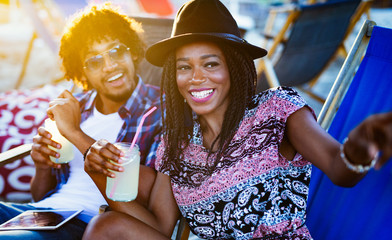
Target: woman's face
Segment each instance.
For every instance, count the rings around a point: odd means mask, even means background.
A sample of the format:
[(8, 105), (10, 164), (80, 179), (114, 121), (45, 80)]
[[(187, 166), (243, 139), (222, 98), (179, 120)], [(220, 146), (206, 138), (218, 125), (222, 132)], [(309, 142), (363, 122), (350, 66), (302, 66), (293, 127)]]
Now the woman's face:
[(195, 113), (203, 116), (219, 114), (224, 114), (228, 106), (229, 102), (230, 77), (224, 54), (216, 44), (208, 42), (197, 42), (182, 46), (176, 50), (176, 78), (179, 91)]

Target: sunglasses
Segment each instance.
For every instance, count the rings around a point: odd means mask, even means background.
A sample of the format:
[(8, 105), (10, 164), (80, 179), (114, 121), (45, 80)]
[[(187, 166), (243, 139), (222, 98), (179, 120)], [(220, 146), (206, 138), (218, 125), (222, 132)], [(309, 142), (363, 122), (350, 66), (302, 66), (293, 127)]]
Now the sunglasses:
[(102, 69), (105, 64), (104, 55), (105, 54), (107, 54), (111, 61), (116, 62), (121, 62), (125, 60), (127, 55), (129, 52), (130, 48), (129, 48), (122, 44), (119, 44), (111, 49), (96, 55), (85, 60), (83, 68), (93, 72), (93, 71), (97, 71)]

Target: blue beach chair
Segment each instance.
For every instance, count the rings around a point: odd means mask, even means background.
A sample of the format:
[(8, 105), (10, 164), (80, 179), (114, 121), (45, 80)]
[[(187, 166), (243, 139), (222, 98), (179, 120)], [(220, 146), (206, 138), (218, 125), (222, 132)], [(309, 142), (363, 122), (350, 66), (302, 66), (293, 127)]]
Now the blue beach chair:
[[(336, 186), (317, 168), (313, 167), (308, 206), (307, 225), (313, 237), (318, 240), (329, 239), (381, 240), (392, 238), (392, 220), (391, 216), (392, 210), (392, 161), (389, 161), (380, 171), (372, 170), (354, 188), (344, 188)], [(365, 55), (332, 121), (326, 121), (324, 108), (320, 114), (321, 124), (324, 128), (341, 143), (350, 131), (369, 115), (382, 112), (392, 111), (392, 29), (374, 26), (371, 35), (369, 44)], [(328, 110), (334, 111), (337, 107), (329, 106)], [(359, 65), (352, 64), (351, 69)], [(345, 61), (345, 65), (351, 65)], [(337, 95), (336, 91), (332, 95)]]

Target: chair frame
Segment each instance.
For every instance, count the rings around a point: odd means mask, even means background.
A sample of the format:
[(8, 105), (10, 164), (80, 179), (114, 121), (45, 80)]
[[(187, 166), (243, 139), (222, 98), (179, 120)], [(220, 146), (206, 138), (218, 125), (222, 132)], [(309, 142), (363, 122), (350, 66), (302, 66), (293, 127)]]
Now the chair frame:
[(342, 55), (345, 59), (348, 55), (347, 51), (344, 45), (344, 43), (348, 38), (354, 29), (354, 28), (363, 15), (366, 14), (367, 20), (371, 20), (370, 10), (372, 3), (373, 5), (374, 0), (362, 0), (353, 16), (352, 17), (350, 23), (343, 41), (339, 49), (338, 48), (338, 53)]
[(333, 85), (322, 108), (320, 113), (318, 117), (318, 121), (325, 130), (329, 128), (338, 109), (344, 97), (344, 96), (352, 81), (360, 61), (361, 61), (369, 43), (371, 35), (373, 28), (376, 24), (375, 22), (370, 20), (366, 20), (363, 24), (360, 31), (357, 36), (347, 57), (343, 64)]
[(0, 167), (2, 167), (7, 164), (11, 163), (15, 161), (23, 158), (29, 155), (33, 144), (31, 143), (27, 143), (11, 149), (4, 152), (0, 153)]

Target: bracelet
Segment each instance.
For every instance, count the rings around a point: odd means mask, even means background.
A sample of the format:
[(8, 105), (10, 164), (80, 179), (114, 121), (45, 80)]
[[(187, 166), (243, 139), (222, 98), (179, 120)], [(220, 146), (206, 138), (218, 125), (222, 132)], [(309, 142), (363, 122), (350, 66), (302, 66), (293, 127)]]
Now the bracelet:
[(344, 146), (345, 144), (348, 140), (348, 138), (346, 137), (340, 147), (340, 156), (345, 164), (347, 168), (354, 172), (361, 174), (363, 173), (367, 173), (370, 169), (374, 168), (379, 156), (379, 153), (377, 153), (375, 157), (372, 160), (369, 165), (363, 166), (365, 165), (355, 164), (351, 163), (346, 156), (346, 155), (344, 152)]
[(92, 145), (90, 145), (84, 153), (83, 156), (83, 161), (85, 161), (88, 151), (91, 149)]

